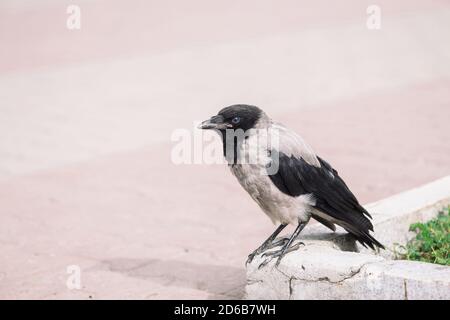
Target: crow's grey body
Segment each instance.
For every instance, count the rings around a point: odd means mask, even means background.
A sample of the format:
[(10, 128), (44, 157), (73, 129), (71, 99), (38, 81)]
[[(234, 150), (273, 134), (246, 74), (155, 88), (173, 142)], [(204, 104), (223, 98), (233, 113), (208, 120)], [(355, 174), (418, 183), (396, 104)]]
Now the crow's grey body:
[[(272, 160), (270, 156), (271, 152), (267, 147), (271, 145), (266, 142), (268, 136), (278, 140), (280, 151), (289, 154), (307, 158), (313, 165), (317, 165), (318, 161), (311, 149), (301, 138), (301, 137), (290, 131), (280, 124), (273, 123), (265, 114), (258, 121), (255, 126), (256, 130), (252, 130), (246, 139), (238, 146), (237, 159), (236, 163), (229, 165), (231, 171), (241, 185), (274, 223), (291, 224), (297, 224), (299, 220), (307, 223), (311, 215), (312, 206), (316, 203), (312, 194), (305, 194), (293, 197), (282, 192), (279, 189), (271, 180), (269, 176), (266, 172), (267, 166)], [(258, 163), (246, 163), (247, 159), (258, 159)]]
[(295, 224), (301, 221), (307, 223), (311, 215), (312, 208), (315, 203), (314, 198), (311, 194), (301, 195), (297, 197), (291, 197), (278, 190), (273, 184), (268, 176), (260, 175), (260, 166), (253, 164), (238, 164), (231, 167), (231, 171), (236, 177), (241, 185), (274, 223), (291, 224)]

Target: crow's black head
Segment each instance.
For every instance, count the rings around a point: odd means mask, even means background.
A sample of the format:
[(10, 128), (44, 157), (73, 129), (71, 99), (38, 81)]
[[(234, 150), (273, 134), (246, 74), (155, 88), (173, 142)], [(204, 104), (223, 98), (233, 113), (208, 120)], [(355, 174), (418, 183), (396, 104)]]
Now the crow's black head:
[(199, 125), (199, 128), (204, 129), (216, 129), (220, 130), (233, 129), (241, 129), (245, 131), (253, 128), (262, 115), (263, 111), (257, 107), (249, 105), (241, 104), (237, 104), (235, 105), (229, 106), (219, 111), (218, 115), (211, 117), (210, 119), (203, 122)]

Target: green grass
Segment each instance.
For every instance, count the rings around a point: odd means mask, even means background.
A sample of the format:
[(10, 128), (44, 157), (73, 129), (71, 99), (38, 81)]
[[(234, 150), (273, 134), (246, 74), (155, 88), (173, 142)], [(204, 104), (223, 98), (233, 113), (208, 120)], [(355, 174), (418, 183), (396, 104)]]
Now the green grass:
[(417, 236), (406, 245), (406, 259), (409, 260), (427, 262), (444, 265), (450, 265), (450, 217), (449, 215), (450, 207), (442, 212), (434, 219), (425, 223), (415, 223), (410, 226), (410, 231), (414, 231)]

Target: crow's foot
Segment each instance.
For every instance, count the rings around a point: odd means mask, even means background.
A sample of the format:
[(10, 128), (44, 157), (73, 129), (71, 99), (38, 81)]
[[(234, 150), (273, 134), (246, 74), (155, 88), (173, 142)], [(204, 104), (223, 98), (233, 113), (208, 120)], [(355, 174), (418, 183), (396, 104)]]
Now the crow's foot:
[[(278, 266), (282, 258), (287, 254), (298, 249), (301, 245), (305, 245), (304, 244), (303, 242), (298, 242), (287, 248), (284, 247), (279, 250), (269, 251), (263, 253), (262, 256), (267, 258), (259, 265), (258, 269), (260, 269), (269, 263), (272, 259), (277, 258), (277, 260), (275, 266)], [(287, 242), (282, 239), (278, 241), (280, 242), (282, 241)]]
[(290, 238), (286, 237), (284, 238), (283, 238), (273, 242), (267, 246), (266, 250), (269, 250), (280, 246), (284, 246), (288, 243), (289, 239)]

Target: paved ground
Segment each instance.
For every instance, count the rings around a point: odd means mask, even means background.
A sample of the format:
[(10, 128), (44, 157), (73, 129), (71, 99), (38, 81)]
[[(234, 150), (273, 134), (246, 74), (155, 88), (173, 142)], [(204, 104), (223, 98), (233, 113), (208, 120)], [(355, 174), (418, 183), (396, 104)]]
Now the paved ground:
[[(321, 156), (333, 163), (363, 203), (372, 201), (450, 174), (450, 90), (450, 44), (447, 40), (450, 27), (450, 5), (444, 1), (377, 1), (382, 10), (382, 29), (374, 32), (365, 28), (367, 2), (347, 1), (339, 6), (322, 1), (288, 1), (279, 7), (268, 1), (225, 2), (195, 1), (166, 4), (150, 1), (78, 1), (82, 12), (82, 30), (69, 32), (65, 26), (67, 1), (46, 0), (40, 3), (4, 0), (0, 5), (0, 178), (0, 298), (234, 298), (243, 296), (245, 257), (274, 227), (239, 187), (224, 165), (173, 165), (170, 156), (174, 143), (169, 139), (176, 128), (185, 128), (193, 132), (193, 121), (202, 120), (229, 103), (244, 102), (260, 105), (272, 116), (301, 133)], [(69, 290), (66, 286), (68, 265), (80, 265), (82, 290)]]

